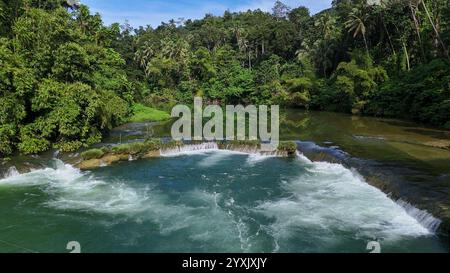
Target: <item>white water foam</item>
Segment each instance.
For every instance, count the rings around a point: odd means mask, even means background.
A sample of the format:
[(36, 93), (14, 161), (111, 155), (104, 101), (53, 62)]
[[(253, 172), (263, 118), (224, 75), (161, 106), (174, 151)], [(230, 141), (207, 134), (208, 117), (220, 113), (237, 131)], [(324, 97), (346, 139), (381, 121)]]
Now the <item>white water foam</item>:
[(257, 165), (256, 164), (267, 160), (273, 158), (280, 157), (276, 155), (265, 155), (258, 153), (254, 153), (256, 154), (249, 154), (248, 158), (247, 159), (247, 164), (248, 164), (251, 166)]
[[(317, 232), (307, 235), (330, 245), (340, 238), (335, 233), (348, 233), (352, 236), (367, 238), (383, 238), (387, 240), (396, 240), (404, 236), (413, 237), (432, 235), (432, 231), (422, 226), (420, 222), (413, 217), (401, 206), (390, 199), (382, 192), (364, 182), (362, 177), (341, 165), (310, 161), (302, 155), (298, 154), (299, 169), (305, 170), (295, 179), (291, 179), (281, 185), (292, 197), (263, 202), (255, 208), (248, 208), (275, 220), (266, 229), (274, 237), (275, 251), (280, 249), (281, 241), (288, 240), (300, 232)], [(196, 241), (209, 242), (214, 241), (219, 250), (224, 246), (233, 247), (232, 241), (238, 239), (241, 249), (247, 251), (251, 246), (245, 223), (223, 209), (218, 205), (222, 194), (196, 191), (188, 193), (181, 198), (189, 202), (179, 203), (173, 202), (165, 195), (146, 186), (140, 186), (130, 182), (114, 181), (105, 181), (56, 160), (54, 168), (39, 170), (26, 174), (16, 175), (0, 180), (0, 185), (23, 186), (41, 186), (49, 194), (50, 198), (45, 205), (56, 209), (90, 211), (99, 213), (120, 214), (137, 219), (150, 219), (158, 224), (162, 236), (189, 229), (189, 238)], [(197, 147), (193, 152), (205, 151), (204, 147)], [(219, 151), (209, 146), (213, 156)], [(189, 154), (190, 150), (178, 151)], [(234, 202), (229, 201), (230, 206), (234, 207)]]
[(145, 196), (139, 196), (141, 194), (126, 186), (124, 183), (117, 183), (109, 184), (101, 180), (95, 179), (88, 173), (84, 173), (70, 165), (66, 165), (59, 160), (55, 160), (54, 168), (47, 168), (30, 172), (28, 173), (10, 177), (0, 180), (0, 185), (20, 187), (37, 186), (44, 185), (43, 189), (53, 197), (48, 201), (46, 205), (63, 209), (90, 210), (113, 213), (130, 210), (137, 210)]
[(212, 142), (210, 143), (206, 143), (195, 145), (186, 145), (170, 149), (165, 149), (160, 151), (162, 157), (175, 157), (183, 155), (189, 155), (208, 154), (208, 157), (199, 162), (199, 166), (204, 167), (210, 167), (215, 166), (221, 162), (224, 159), (232, 155), (248, 155), (247, 164), (252, 166), (260, 162), (262, 162), (268, 159), (277, 157), (281, 157), (281, 154), (277, 151), (270, 153), (271, 152), (261, 153), (256, 147), (250, 146), (247, 147), (243, 146), (236, 148), (232, 146), (229, 146), (222, 150), (221, 151), (216, 143)]
[(56, 159), (54, 168), (49, 168), (38, 170), (28, 173), (10, 177), (0, 180), (0, 186), (7, 187), (38, 187), (48, 195), (49, 199), (42, 205), (52, 208), (65, 211), (70, 210), (91, 212), (112, 215), (119, 215), (123, 217), (115, 218), (114, 223), (131, 219), (138, 221), (143, 221), (147, 220), (157, 224), (160, 235), (167, 236), (173, 233), (188, 231), (190, 240), (205, 242), (223, 251), (239, 251), (235, 247), (239, 237), (237, 229), (227, 212), (223, 211), (218, 205), (221, 194), (196, 191), (186, 193), (183, 197), (184, 202), (171, 201), (169, 197), (159, 191), (153, 190), (151, 186), (120, 181), (107, 181), (94, 177), (90, 172), (83, 172), (70, 165), (66, 165)]
[(442, 222), (441, 220), (436, 218), (426, 210), (421, 210), (415, 207), (409, 203), (401, 199), (397, 201), (397, 205), (398, 204), (405, 209), (407, 213), (419, 221), (422, 225), (423, 226), (433, 233), (437, 232), (438, 229)]
[(382, 192), (366, 183), (360, 175), (347, 169), (341, 165), (321, 162), (311, 162), (299, 153), (299, 165), (307, 171), (283, 185), (285, 190), (292, 193), (291, 197), (278, 200), (264, 202), (257, 207), (256, 211), (276, 220), (271, 226), (273, 236), (279, 240), (287, 240), (299, 230), (308, 230), (321, 231), (310, 235), (328, 245), (333, 244), (333, 238), (332, 234), (338, 230), (352, 234), (357, 237), (366, 238), (381, 238), (387, 240), (397, 240), (404, 236), (415, 237), (431, 235), (432, 231), (421, 225), (419, 221), (407, 213), (405, 209), (393, 201)]
[[(432, 233), (436, 233), (439, 227), (442, 222), (440, 219), (436, 218), (431, 214), (427, 211), (421, 210), (417, 208), (411, 204), (404, 201), (400, 199), (396, 203), (403, 208), (406, 212), (408, 214), (420, 223), (424, 227)], [(301, 161), (307, 164), (312, 164), (314, 163), (301, 153), (297, 151), (297, 158)], [(365, 184), (369, 184), (365, 180), (363, 176), (359, 174), (356, 170), (352, 169), (351, 171), (356, 178), (361, 181)], [(376, 188), (369, 185), (369, 186), (375, 189)], [(313, 172), (315, 170), (309, 170)], [(386, 197), (390, 199), (387, 195)]]
[(214, 150), (212, 151), (208, 151), (208, 157), (205, 158), (200, 161), (199, 161), (198, 165), (201, 167), (211, 167), (219, 165), (222, 161), (231, 156), (237, 154), (232, 152), (221, 150)]
[(301, 153), (298, 151), (296, 151), (296, 157), (299, 161), (309, 164), (313, 164), (313, 162)]
[(188, 145), (178, 146), (174, 148), (168, 149), (162, 149), (160, 152), (162, 157), (172, 157), (176, 156), (194, 154), (203, 153), (211, 151), (215, 151), (219, 150), (217, 143), (210, 142), (212, 143), (205, 143), (193, 145)]
[(7, 172), (6, 172), (4, 176), (5, 178), (9, 178), (17, 176), (21, 175), (20, 174), (15, 166), (13, 166), (9, 168)]

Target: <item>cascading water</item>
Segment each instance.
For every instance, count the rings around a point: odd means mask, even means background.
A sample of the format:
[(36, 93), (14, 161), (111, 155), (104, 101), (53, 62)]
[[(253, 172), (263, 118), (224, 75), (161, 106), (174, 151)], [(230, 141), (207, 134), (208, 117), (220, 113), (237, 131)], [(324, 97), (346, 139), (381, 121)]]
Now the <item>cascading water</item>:
[(160, 152), (162, 156), (173, 156), (190, 153), (195, 152), (201, 152), (218, 150), (219, 148), (217, 144), (218, 143), (211, 142), (209, 143), (204, 143), (200, 144), (190, 145), (177, 146), (173, 148), (163, 149)]
[(11, 166), (4, 175), (5, 178), (13, 177), (16, 176), (20, 175), (20, 174), (16, 167), (15, 166)]
[[(14, 188), (9, 198), (0, 198), (0, 206), (14, 209), (0, 211), (0, 218), (4, 224), (0, 228), (0, 238), (21, 238), (31, 233), (37, 245), (29, 245), (27, 241), (20, 241), (20, 245), (41, 251), (58, 251), (54, 246), (65, 245), (67, 236), (87, 244), (84, 251), (156, 252), (357, 252), (364, 251), (368, 240), (381, 239), (383, 251), (444, 251), (433, 234), (433, 225), (424, 227), (413, 216), (423, 215), (411, 213), (412, 209), (404, 209), (404, 204), (395, 203), (380, 191), (364, 182), (358, 175), (338, 164), (311, 162), (299, 153), (296, 160), (219, 150), (215, 143), (188, 146), (161, 152), (171, 158), (127, 162), (89, 172), (82, 172), (55, 159), (53, 167), (13, 176), (0, 180), (0, 196), (6, 189)], [(27, 225), (23, 225), (18, 219), (27, 219)], [(423, 217), (422, 223), (427, 223), (429, 218)], [(49, 237), (56, 241), (47, 243)], [(0, 252), (6, 249), (0, 245)]]
[(437, 232), (442, 222), (441, 220), (436, 218), (431, 214), (427, 211), (418, 209), (411, 204), (400, 199), (396, 202), (405, 209), (407, 213), (419, 221), (421, 224), (423, 226), (433, 233)]
[[(163, 149), (159, 152), (163, 156), (176, 156), (190, 154), (210, 152), (219, 150), (219, 145), (214, 142), (206, 142), (208, 143), (196, 144), (189, 144), (181, 146), (177, 146), (173, 148)], [(287, 153), (282, 151), (262, 151), (255, 145), (225, 145), (222, 150), (225, 151), (238, 153), (252, 155), (257, 162), (260, 158), (276, 157), (283, 157), (287, 156)]]

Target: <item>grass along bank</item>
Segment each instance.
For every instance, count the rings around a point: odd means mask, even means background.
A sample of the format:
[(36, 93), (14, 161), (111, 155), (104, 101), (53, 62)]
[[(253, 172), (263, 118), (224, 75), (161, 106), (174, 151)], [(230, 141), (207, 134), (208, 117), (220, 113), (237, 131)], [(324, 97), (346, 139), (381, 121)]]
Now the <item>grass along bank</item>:
[(149, 107), (145, 106), (141, 104), (134, 104), (132, 107), (133, 115), (130, 119), (129, 121), (132, 122), (147, 122), (151, 121), (155, 122), (160, 121), (164, 121), (168, 120), (172, 117), (166, 112)]

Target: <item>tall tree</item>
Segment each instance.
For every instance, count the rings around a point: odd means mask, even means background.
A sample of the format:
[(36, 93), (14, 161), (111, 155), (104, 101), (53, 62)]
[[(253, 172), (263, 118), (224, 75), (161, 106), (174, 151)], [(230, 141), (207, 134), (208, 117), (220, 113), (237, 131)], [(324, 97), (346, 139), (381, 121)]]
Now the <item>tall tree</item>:
[(273, 16), (280, 20), (281, 19), (286, 19), (290, 11), (290, 8), (284, 3), (278, 0), (279, 1), (276, 1), (273, 8), (272, 9)]
[(368, 55), (370, 54), (367, 40), (366, 35), (367, 28), (366, 27), (366, 23), (369, 17), (369, 16), (366, 12), (366, 7), (362, 5), (358, 7), (353, 9), (351, 13), (349, 14), (349, 18), (345, 25), (349, 29), (348, 31), (353, 33), (353, 37), (355, 38), (360, 35), (363, 37), (365, 48)]
[(425, 1), (426, 0), (420, 0), (422, 5), (424, 9), (428, 19), (432, 27), (435, 34), (435, 36), (438, 42), (442, 48), (442, 50), (449, 63), (450, 63), (450, 57), (449, 52), (447, 47), (443, 41), (441, 37), (440, 32), (438, 29), (438, 27), (433, 18), (429, 10)]

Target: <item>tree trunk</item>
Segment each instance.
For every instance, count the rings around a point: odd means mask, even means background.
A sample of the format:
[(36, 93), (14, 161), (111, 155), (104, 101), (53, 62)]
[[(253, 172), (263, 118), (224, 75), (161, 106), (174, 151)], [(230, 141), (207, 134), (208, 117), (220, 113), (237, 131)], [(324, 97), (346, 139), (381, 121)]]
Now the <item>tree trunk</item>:
[(384, 18), (382, 18), (382, 23), (386, 33), (388, 37), (389, 42), (391, 49), (392, 50), (394, 55), (396, 55), (396, 52), (394, 46), (392, 42), (391, 36), (388, 30), (384, 21)]
[(410, 65), (410, 60), (408, 51), (406, 45), (406, 44), (403, 40), (403, 45), (404, 53), (406, 57), (407, 65), (407, 69), (409, 72), (411, 68)]
[(410, 0), (409, 5), (414, 23), (416, 32), (419, 42), (421, 50), (422, 57), (424, 62), (426, 62), (426, 57), (422, 40), (420, 32), (420, 26), (416, 16), (416, 11), (413, 6), (411, 1)]
[(432, 26), (436, 36), (439, 42), (442, 47), (444, 54), (447, 59), (447, 60), (450, 64), (450, 56), (448, 50), (443, 41), (436, 26), (426, 5), (424, 0), (421, 1), (423, 7)]
[(365, 33), (362, 33), (365, 45), (367, 55), (370, 56), (369, 49)]

